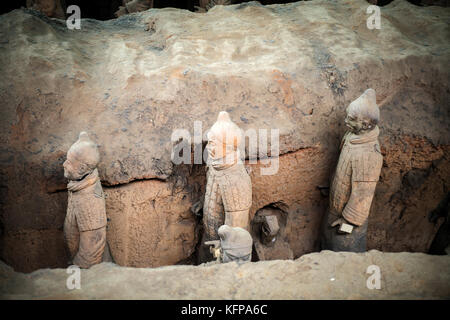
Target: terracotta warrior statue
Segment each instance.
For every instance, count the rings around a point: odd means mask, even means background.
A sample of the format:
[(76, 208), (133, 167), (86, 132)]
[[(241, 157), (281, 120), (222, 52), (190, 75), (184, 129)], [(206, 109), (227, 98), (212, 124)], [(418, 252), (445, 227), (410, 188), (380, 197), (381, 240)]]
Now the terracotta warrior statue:
[(374, 89), (367, 89), (363, 94), (348, 106), (345, 123), (349, 130), (344, 136), (341, 143), (339, 161), (331, 184), (329, 206), (322, 225), (322, 249), (337, 251), (345, 251), (362, 252), (366, 251), (366, 238), (369, 213), (382, 166), (383, 160), (378, 139), (379, 131), (377, 124), (379, 120), (379, 109), (376, 103), (376, 95)]
[(235, 261), (240, 264), (251, 261), (252, 255), (252, 247), (253, 241), (249, 232), (243, 228), (237, 227), (231, 227), (227, 225), (222, 225), (218, 230), (218, 234), (220, 238), (220, 241), (208, 241), (204, 244), (215, 246), (210, 248), (210, 251), (217, 260), (218, 262), (225, 263)]
[(252, 202), (252, 192), (251, 181), (240, 156), (239, 147), (242, 140), (242, 134), (241, 130), (230, 118), (227, 112), (223, 111), (219, 113), (217, 121), (211, 128), (207, 135), (208, 141), (207, 147), (208, 155), (208, 163), (207, 182), (203, 210), (204, 210), (203, 221), (204, 227), (206, 232), (207, 240), (214, 240), (218, 239), (218, 229), (221, 225), (225, 224), (232, 227), (239, 227), (248, 230), (249, 224), (249, 212)]
[(91, 140), (86, 132), (81, 132), (78, 140), (72, 145), (67, 154), (67, 159), (64, 163), (64, 175), (69, 181), (67, 186), (68, 190), (68, 202), (67, 213), (64, 224), (64, 235), (72, 263), (82, 268), (88, 268), (93, 265), (102, 262), (102, 257), (105, 249), (106, 241), (106, 226), (107, 222), (105, 206), (105, 199), (102, 188), (97, 169), (99, 161), (99, 152), (95, 143)]
[(120, 6), (118, 11), (115, 12), (115, 16), (118, 17), (131, 13), (146, 11), (147, 10), (153, 8), (153, 0), (123, 0), (122, 2), (123, 6)]
[(230, 118), (227, 112), (223, 111), (219, 113), (216, 123), (210, 129), (207, 135), (208, 143), (206, 148), (208, 153), (207, 168), (207, 182), (204, 200), (199, 202), (193, 206), (194, 213), (198, 213), (203, 206), (203, 222), (204, 232), (203, 241), (219, 240), (218, 230), (223, 224), (233, 227), (240, 227), (248, 231), (249, 229), (249, 212), (252, 202), (252, 190), (251, 181), (242, 161), (239, 149), (242, 139), (242, 131)]
[(65, 12), (64, 14), (65, 6), (65, 1), (63, 0), (27, 0), (26, 3), (27, 8), (36, 10), (41, 12), (47, 16), (52, 18), (65, 19)]

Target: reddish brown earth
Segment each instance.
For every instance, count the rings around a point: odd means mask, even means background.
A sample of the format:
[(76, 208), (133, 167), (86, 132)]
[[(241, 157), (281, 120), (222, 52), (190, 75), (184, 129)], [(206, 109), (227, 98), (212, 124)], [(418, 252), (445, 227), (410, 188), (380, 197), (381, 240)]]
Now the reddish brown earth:
[(62, 233), (67, 201), (62, 164), (68, 149), (82, 130), (86, 131), (99, 146), (101, 157), (99, 172), (107, 197), (108, 239), (115, 262), (126, 266), (153, 267), (187, 262), (195, 252), (199, 231), (199, 222), (190, 211), (191, 205), (200, 199), (205, 183), (204, 165), (176, 166), (170, 161), (172, 131), (180, 127), (192, 132), (194, 120), (203, 121), (203, 130), (210, 128), (220, 110), (226, 110), (242, 129), (280, 129), (280, 168), (275, 176), (260, 176), (260, 163), (248, 165), (253, 184), (252, 214), (264, 206), (277, 206), (286, 212), (284, 235), (296, 257), (318, 250), (318, 228), (328, 200), (318, 187), (325, 187), (337, 161), (339, 141), (345, 131), (343, 120), (347, 105), (369, 87), (375, 88), (381, 111), (381, 139), (384, 164), (370, 217), (369, 230), (369, 250), (426, 252), (443, 218), (433, 225), (426, 217), (448, 193), (450, 180), (449, 35), (450, 8), (420, 7), (398, 0), (381, 8), (381, 30), (369, 30), (366, 26), (366, 0), (332, 2), (317, 0), (283, 5), (262, 6), (256, 3), (213, 8), (206, 14), (174, 9), (154, 9), (108, 21), (82, 20), (82, 30), (68, 30), (63, 21), (48, 18), (31, 11), (17, 10), (0, 16), (0, 102), (0, 185), (1, 213), (0, 258), (17, 270), (27, 272), (44, 267), (62, 267), (66, 265)]

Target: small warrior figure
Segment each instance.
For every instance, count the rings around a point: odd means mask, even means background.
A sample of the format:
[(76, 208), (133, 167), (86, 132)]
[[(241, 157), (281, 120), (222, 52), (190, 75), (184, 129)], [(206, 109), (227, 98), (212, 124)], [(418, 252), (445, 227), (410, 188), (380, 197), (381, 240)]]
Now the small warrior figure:
[(67, 213), (64, 224), (64, 235), (72, 263), (82, 268), (88, 268), (93, 265), (102, 262), (102, 257), (105, 249), (106, 241), (106, 226), (107, 222), (105, 206), (105, 199), (102, 188), (97, 169), (99, 161), (99, 154), (96, 143), (92, 142), (86, 132), (81, 132), (78, 140), (72, 145), (67, 154), (67, 159), (64, 163), (64, 176), (69, 179), (68, 188), (68, 204)]
[(210, 248), (210, 251), (217, 260), (218, 262), (225, 263), (234, 261), (240, 264), (251, 261), (252, 255), (252, 247), (253, 241), (250, 233), (246, 230), (239, 227), (231, 227), (227, 225), (222, 225), (218, 230), (218, 234), (220, 238), (220, 241), (208, 241), (204, 244), (215, 246)]
[(330, 190), (330, 203), (322, 225), (322, 249), (337, 251), (343, 251), (362, 252), (366, 251), (366, 239), (369, 213), (376, 186), (378, 182), (383, 160), (378, 139), (379, 131), (377, 124), (379, 120), (379, 109), (376, 103), (376, 95), (374, 89), (367, 89), (363, 94), (348, 106), (345, 124), (350, 130), (344, 135), (340, 148), (341, 152)]

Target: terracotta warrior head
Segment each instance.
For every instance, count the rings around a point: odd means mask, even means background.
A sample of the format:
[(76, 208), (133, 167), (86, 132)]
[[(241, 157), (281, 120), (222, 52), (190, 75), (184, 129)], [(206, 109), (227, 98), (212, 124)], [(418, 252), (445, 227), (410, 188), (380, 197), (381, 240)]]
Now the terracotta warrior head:
[(247, 262), (251, 261), (251, 257), (253, 241), (251, 236), (249, 232), (243, 228), (237, 227), (233, 227), (226, 225), (222, 225), (218, 230), (218, 234), (219, 234), (222, 252), (222, 256), (221, 259), (223, 263), (234, 261), (240, 263)]
[(72, 180), (80, 180), (85, 176), (93, 171), (97, 166), (99, 162), (100, 157), (98, 149), (96, 144), (91, 140), (86, 132), (81, 132), (78, 139), (70, 148), (67, 154), (67, 160), (63, 163), (64, 169), (64, 175), (67, 179)]
[(362, 134), (373, 130), (376, 126), (379, 120), (380, 116), (380, 112), (377, 104), (376, 103), (376, 95), (375, 90), (371, 89), (367, 89), (362, 95), (352, 102), (350, 104), (347, 108), (347, 116), (345, 120), (345, 124), (353, 133), (358, 134)]
[(242, 131), (235, 123), (231, 121), (229, 114), (225, 111), (221, 111), (218, 116), (217, 120), (207, 133), (208, 143), (207, 147), (209, 158), (213, 161), (215, 161), (223, 159), (225, 163), (234, 163), (239, 160), (239, 154), (238, 149), (242, 140)]

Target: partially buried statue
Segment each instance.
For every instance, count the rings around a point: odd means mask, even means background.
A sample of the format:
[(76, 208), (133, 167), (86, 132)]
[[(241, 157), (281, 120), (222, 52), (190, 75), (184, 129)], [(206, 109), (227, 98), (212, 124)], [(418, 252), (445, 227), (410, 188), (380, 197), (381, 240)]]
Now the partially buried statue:
[(207, 136), (208, 141), (207, 148), (208, 155), (207, 168), (207, 182), (204, 200), (194, 205), (193, 210), (197, 214), (203, 206), (203, 224), (204, 230), (203, 241), (219, 240), (218, 231), (219, 227), (225, 224), (231, 227), (239, 227), (249, 231), (249, 212), (252, 202), (252, 188), (250, 178), (242, 161), (239, 149), (242, 139), (242, 131), (230, 118), (227, 112), (223, 111), (219, 113), (216, 123), (210, 129)]
[(122, 2), (123, 6), (118, 7), (120, 9), (115, 12), (115, 16), (118, 17), (128, 14), (132, 13), (145, 11), (149, 9), (153, 8), (153, 0), (123, 0)]
[(52, 18), (65, 19), (65, 12), (64, 14), (65, 2), (62, 0), (27, 0), (26, 3), (27, 8), (33, 9), (41, 12), (47, 16)]
[(106, 226), (107, 222), (105, 206), (105, 200), (97, 169), (99, 161), (99, 153), (96, 144), (91, 140), (86, 132), (81, 132), (78, 140), (72, 145), (67, 154), (67, 159), (64, 163), (64, 176), (69, 180), (68, 187), (68, 204), (67, 213), (64, 224), (64, 234), (72, 263), (82, 268), (88, 268), (93, 265), (102, 262), (103, 255), (106, 244)]
[(238, 1), (234, 0), (199, 0), (199, 6), (195, 6), (197, 12), (204, 12), (208, 11), (212, 8), (217, 5), (230, 5)]
[(367, 89), (363, 94), (348, 106), (345, 123), (350, 130), (343, 137), (340, 148), (341, 152), (330, 190), (330, 203), (322, 225), (322, 249), (337, 251), (345, 251), (362, 252), (366, 251), (366, 239), (369, 213), (383, 161), (378, 139), (379, 131), (377, 124), (379, 120), (379, 109), (376, 103), (376, 95), (374, 89)]
[(224, 263), (236, 261), (239, 264), (251, 261), (252, 255), (252, 249), (253, 241), (250, 233), (246, 230), (239, 227), (231, 227), (227, 225), (222, 225), (218, 230), (218, 234), (220, 238), (220, 241), (207, 241), (206, 245), (215, 245), (209, 250), (217, 260), (219, 262)]

